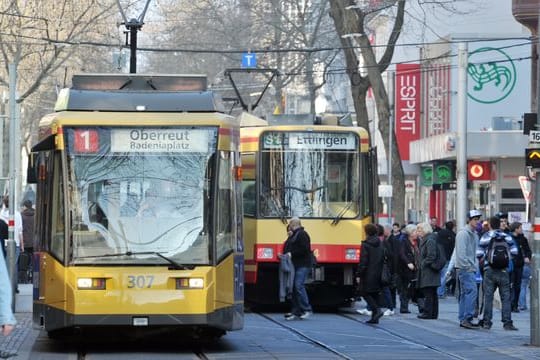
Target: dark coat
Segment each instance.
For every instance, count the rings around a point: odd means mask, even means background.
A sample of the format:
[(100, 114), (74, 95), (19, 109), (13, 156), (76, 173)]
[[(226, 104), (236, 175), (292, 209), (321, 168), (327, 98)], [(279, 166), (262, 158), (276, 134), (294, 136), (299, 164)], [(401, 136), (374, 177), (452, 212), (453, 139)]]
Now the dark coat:
[(420, 251), (420, 262), (418, 278), (419, 279), (418, 284), (418, 288), (432, 287), (436, 287), (440, 286), (440, 271), (433, 270), (430, 265), (435, 261), (437, 254), (437, 239), (436, 241), (437, 234), (432, 233), (423, 237), (420, 241), (419, 249)]
[(387, 252), (387, 256), (388, 256), (390, 260), (391, 270), (393, 274), (399, 274), (400, 257), (400, 253), (402, 238), (405, 237), (400, 231), (398, 234), (391, 234), (384, 242), (385, 248)]
[(384, 258), (384, 248), (377, 236), (371, 236), (361, 243), (361, 249), (360, 262), (358, 268), (357, 275), (360, 279), (360, 287), (362, 291), (371, 293), (378, 292), (382, 289), (381, 280), (381, 276)]
[(34, 220), (35, 210), (32, 208), (27, 208), (21, 212), (22, 223), (23, 231), (23, 239), (25, 248), (33, 248), (33, 242)]
[(437, 240), (440, 245), (444, 248), (446, 260), (449, 261), (453, 252), (455, 245), (455, 240), (456, 234), (451, 230), (445, 228), (445, 229), (440, 230), (437, 234)]
[(513, 257), (514, 266), (519, 267), (524, 267), (524, 257), (531, 259), (531, 250), (527, 238), (522, 234), (517, 235), (512, 234), (512, 237), (518, 249), (518, 254)]
[[(416, 267), (418, 262), (417, 255), (418, 249), (415, 250), (412, 245), (408, 238), (407, 238), (402, 241), (399, 255), (400, 259), (399, 264), (399, 273), (401, 277), (410, 281), (417, 277), (417, 272)], [(410, 270), (407, 264), (411, 263), (415, 266), (415, 270)]]
[(290, 252), (293, 264), (296, 270), (301, 267), (306, 267), (310, 268), (312, 266), (311, 261), (311, 249), (310, 238), (308, 234), (302, 227), (296, 229), (290, 237), (285, 241), (283, 253), (287, 253)]

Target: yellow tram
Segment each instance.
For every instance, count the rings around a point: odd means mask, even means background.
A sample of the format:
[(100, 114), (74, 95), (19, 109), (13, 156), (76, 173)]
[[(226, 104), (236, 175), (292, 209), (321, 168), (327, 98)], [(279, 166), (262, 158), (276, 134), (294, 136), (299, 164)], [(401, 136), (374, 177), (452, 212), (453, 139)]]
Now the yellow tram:
[(374, 185), (373, 158), (370, 151), (367, 131), (363, 128), (332, 125), (296, 124), (284, 118), (285, 124), (274, 124), (241, 128), (241, 144), (243, 181), (246, 300), (260, 304), (274, 304), (279, 302), (279, 258), (286, 236), (286, 220), (293, 216), (299, 217), (311, 238), (311, 247), (317, 259), (310, 283), (306, 285), (312, 305), (337, 306), (348, 304), (354, 297), (354, 277), (359, 258), (360, 245), (364, 237), (363, 225), (372, 221)]
[(39, 142), (33, 147), (29, 173), (37, 184), (34, 273), (34, 322), (42, 326), (53, 336), (68, 330), (94, 327), (167, 328), (189, 328), (216, 336), (243, 328), (243, 265), (241, 175), (239, 148), (239, 128), (237, 120), (221, 112), (217, 97), (206, 89), (206, 78), (201, 76), (145, 75), (132, 74), (114, 75), (74, 75), (72, 88), (61, 91), (53, 114), (45, 116), (40, 123)]

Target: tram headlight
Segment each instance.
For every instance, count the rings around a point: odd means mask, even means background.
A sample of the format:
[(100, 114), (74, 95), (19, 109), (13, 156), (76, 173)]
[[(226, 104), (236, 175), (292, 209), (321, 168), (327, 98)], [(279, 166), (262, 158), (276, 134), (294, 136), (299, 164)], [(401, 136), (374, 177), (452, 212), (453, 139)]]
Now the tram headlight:
[(202, 278), (177, 278), (176, 281), (176, 289), (200, 289), (204, 288), (204, 279)]
[(274, 252), (273, 248), (258, 248), (257, 251), (257, 259), (273, 259), (274, 257)]
[(356, 249), (346, 249), (345, 252), (345, 259), (348, 260), (358, 260), (359, 258), (359, 251)]
[(106, 287), (106, 279), (102, 278), (78, 278), (77, 281), (77, 288), (83, 290), (104, 290)]

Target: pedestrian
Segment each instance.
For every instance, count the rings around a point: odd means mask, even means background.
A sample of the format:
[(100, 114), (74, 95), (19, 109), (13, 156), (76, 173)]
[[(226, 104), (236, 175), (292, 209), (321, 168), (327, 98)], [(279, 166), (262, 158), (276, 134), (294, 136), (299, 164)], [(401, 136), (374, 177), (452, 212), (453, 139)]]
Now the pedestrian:
[[(279, 294), (280, 302), (284, 302), (287, 300), (291, 300), (293, 292), (294, 286), (294, 266), (292, 262), (291, 257), (285, 254), (279, 254), (278, 257), (280, 261), (279, 274)], [(293, 232), (290, 226), (288, 224), (286, 228), (287, 232), (287, 238), (284, 244), (284, 248), (287, 248), (291, 240)], [(292, 313), (287, 313), (284, 317), (288, 317), (292, 315)]]
[(396, 304), (396, 277), (397, 257), (398, 251), (394, 248), (395, 244), (389, 241), (392, 229), (389, 225), (382, 226), (381, 224), (376, 224), (379, 238), (383, 245), (388, 262), (390, 273), (391, 273), (392, 281), (389, 285), (383, 287), (382, 293), (383, 303), (380, 307), (386, 307), (386, 309), (383, 313), (384, 316), (389, 316), (394, 315), (394, 311)]
[[(24, 209), (21, 213), (22, 223), (22, 235), (24, 246), (24, 251), (27, 257), (27, 267), (23, 269), (26, 274), (31, 270), (31, 266), (33, 257), (33, 248), (34, 226), (34, 221), (35, 211), (31, 200), (28, 199), (23, 202)], [(26, 279), (28, 281), (28, 274)]]
[(310, 238), (308, 234), (302, 226), (299, 218), (293, 217), (288, 224), (292, 233), (289, 240), (287, 241), (283, 252), (290, 257), (294, 266), (294, 279), (293, 292), (291, 300), (292, 309), (290, 313), (286, 315), (286, 320), (303, 319), (309, 318), (313, 313), (305, 287), (305, 282), (312, 267), (311, 249)]
[(483, 329), (490, 329), (492, 325), (492, 313), (494, 292), (498, 287), (501, 301), (501, 313), (504, 330), (518, 330), (513, 324), (511, 316), (511, 298), (510, 279), (508, 271), (511, 264), (511, 257), (516, 255), (518, 251), (512, 237), (501, 229), (501, 220), (495, 216), (489, 219), (490, 231), (482, 236), (478, 245), (477, 255), (484, 268), (483, 280), (484, 302)]
[(437, 255), (437, 234), (434, 233), (430, 224), (424, 222), (417, 225), (417, 231), (419, 239), (419, 251), (420, 255), (419, 259), (418, 278), (418, 286), (424, 298), (423, 312), (416, 317), (422, 319), (438, 319), (438, 303), (437, 288), (440, 283), (440, 270), (436, 270), (432, 268), (432, 264), (436, 261)]
[(383, 314), (379, 307), (379, 303), (380, 293), (382, 289), (381, 281), (381, 277), (384, 258), (384, 247), (377, 234), (378, 232), (376, 224), (367, 224), (364, 228), (366, 239), (362, 242), (361, 247), (360, 260), (356, 276), (359, 284), (360, 291), (372, 312), (371, 317), (366, 323), (373, 324), (378, 324)]
[(508, 223), (508, 214), (503, 212), (499, 212), (494, 216), (500, 219), (500, 227), (498, 228), (504, 232), (509, 234), (510, 232), (509, 226)]
[[(21, 213), (15, 209), (14, 212), (14, 238), (16, 247), (15, 248), (15, 257), (16, 261), (15, 268), (18, 269), (19, 263), (19, 257), (20, 253), (25, 251), (23, 236), (22, 231), (23, 233), (22, 220)], [(9, 225), (9, 195), (5, 195), (3, 199), (3, 203), (2, 207), (0, 211), (0, 221), (4, 221), (5, 223)], [(18, 284), (18, 272), (16, 270), (15, 275), (15, 284)], [(16, 291), (18, 294), (18, 285), (16, 285)]]
[(14, 315), (12, 311), (12, 293), (11, 282), (9, 278), (5, 260), (4, 256), (0, 256), (0, 325), (2, 328), (2, 334), (7, 337), (13, 330), (15, 326), (16, 322)]
[(416, 288), (417, 274), (417, 263), (419, 255), (417, 240), (418, 236), (415, 225), (410, 224), (405, 227), (403, 233), (406, 238), (401, 241), (401, 245), (399, 253), (398, 274), (399, 278), (398, 283), (400, 306), (400, 313), (405, 314), (410, 312), (408, 305), (409, 305), (410, 300), (416, 301), (416, 297), (414, 294)]
[(441, 230), (442, 230), (440, 226), (438, 225), (438, 221), (437, 217), (433, 216), (430, 219), (430, 225), (432, 229), (432, 232), (437, 233)]
[(445, 228), (439, 231), (437, 235), (437, 241), (441, 246), (444, 250), (446, 258), (446, 263), (440, 273), (440, 285), (437, 290), (437, 294), (440, 299), (446, 297), (446, 284), (447, 276), (446, 276), (451, 255), (453, 253), (455, 244), (455, 226), (453, 221), (449, 221), (445, 223)]
[(513, 269), (510, 274), (511, 278), (511, 312), (519, 312), (518, 304), (520, 296), (523, 270), (525, 265), (529, 264), (532, 253), (527, 238), (524, 236), (521, 222), (512, 222), (509, 227), (510, 233), (518, 250), (517, 254), (513, 258)]
[(454, 257), (454, 265), (459, 285), (459, 309), (458, 316), (460, 323), (460, 327), (468, 329), (477, 329), (479, 324), (473, 323), (474, 314), (478, 291), (476, 281), (476, 274), (478, 266), (476, 255), (476, 250), (479, 239), (476, 230), (477, 225), (482, 215), (480, 211), (473, 209), (468, 212), (468, 224), (456, 234)]
[(8, 240), (9, 232), (8, 224), (4, 221), (0, 219), (0, 238), (2, 250), (4, 257), (8, 256), (7, 255), (6, 248), (6, 240)]
[(528, 309), (527, 305), (528, 301), (528, 292), (530, 284), (531, 276), (532, 276), (531, 269), (531, 265), (529, 264), (525, 264), (523, 270), (522, 277), (521, 288), (518, 306), (519, 306), (519, 309), (523, 311)]

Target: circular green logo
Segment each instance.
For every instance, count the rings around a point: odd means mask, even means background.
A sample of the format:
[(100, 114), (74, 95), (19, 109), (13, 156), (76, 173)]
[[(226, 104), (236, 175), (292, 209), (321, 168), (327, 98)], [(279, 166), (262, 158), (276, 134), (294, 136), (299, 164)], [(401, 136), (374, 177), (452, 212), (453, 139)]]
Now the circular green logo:
[[(512, 60), (506, 53), (499, 49), (488, 47), (482, 47), (469, 54), (467, 71), (468, 75), (468, 96), (472, 99), (478, 102), (487, 104), (499, 102), (507, 97), (514, 89), (516, 82), (517, 74), (515, 66)], [(487, 61), (486, 62), (485, 58), (494, 60)]]

